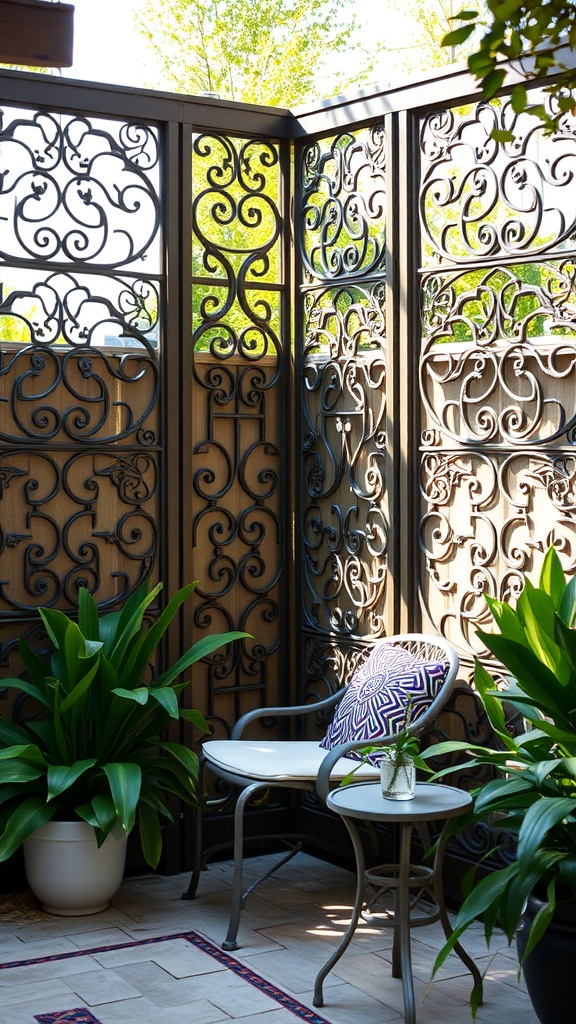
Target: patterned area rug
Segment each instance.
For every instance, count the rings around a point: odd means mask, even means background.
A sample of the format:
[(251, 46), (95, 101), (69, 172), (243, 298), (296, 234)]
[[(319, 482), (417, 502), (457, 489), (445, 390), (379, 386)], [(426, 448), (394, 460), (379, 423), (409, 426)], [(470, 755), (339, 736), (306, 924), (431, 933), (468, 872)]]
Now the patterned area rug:
[[(50, 963), (88, 956), (113, 950), (127, 949), (166, 943), (175, 940), (185, 940), (235, 974), (302, 1020), (312, 1024), (330, 1024), (326, 1019), (297, 1000), (231, 956), (211, 941), (194, 930), (148, 939), (124, 942), (32, 958), (0, 963), (0, 972), (16, 968)], [(40, 1024), (106, 1024), (85, 1007), (79, 1007), (34, 1015), (33, 1019)]]

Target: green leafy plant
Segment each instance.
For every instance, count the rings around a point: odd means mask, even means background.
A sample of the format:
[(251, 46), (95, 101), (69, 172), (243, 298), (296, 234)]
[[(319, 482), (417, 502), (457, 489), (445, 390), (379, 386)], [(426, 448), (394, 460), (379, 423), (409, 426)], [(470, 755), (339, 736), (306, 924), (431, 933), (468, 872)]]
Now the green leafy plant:
[(30, 679), (4, 679), (1, 686), (18, 690), (36, 700), (42, 716), (21, 725), (0, 720), (0, 861), (9, 858), (28, 836), (51, 819), (69, 820), (82, 819), (94, 827), (99, 845), (111, 831), (118, 839), (138, 824), (144, 857), (150, 866), (157, 867), (162, 847), (160, 815), (172, 820), (168, 802), (172, 796), (193, 805), (197, 803), (198, 758), (186, 745), (164, 739), (165, 727), (182, 719), (206, 732), (208, 724), (197, 710), (179, 708), (179, 696), (188, 683), (177, 680), (191, 665), (222, 646), (249, 634), (233, 632), (203, 637), (148, 685), (143, 682), (151, 659), (175, 614), (197, 585), (193, 583), (179, 590), (148, 629), (144, 624), (144, 614), (162, 588), (161, 583), (149, 592), (145, 583), (130, 596), (121, 610), (100, 615), (92, 595), (84, 588), (79, 589), (78, 622), (56, 609), (39, 609), (54, 651), (43, 657), (21, 636), (18, 649)]
[[(546, 91), (552, 96), (556, 114), (552, 114), (541, 104), (530, 104), (527, 89), (523, 82), (516, 83), (512, 90), (512, 104), (516, 113), (526, 112), (537, 117), (548, 133), (557, 130), (559, 118), (567, 111), (573, 110), (575, 105), (573, 93), (576, 86), (576, 69), (565, 60), (565, 53), (576, 50), (576, 21), (573, 0), (548, 0), (545, 4), (538, 0), (486, 0), (483, 10), (463, 9), (451, 20), (464, 22), (445, 36), (441, 45), (449, 47), (462, 44), (481, 31), (476, 50), (468, 58), (469, 68), (480, 83), (485, 99), (492, 99), (506, 83), (510, 68), (501, 65), (503, 60), (513, 61), (527, 82), (532, 80), (551, 79)], [(502, 141), (512, 141), (514, 134), (505, 130), (496, 130), (492, 136)]]
[[(460, 936), (473, 921), (482, 917), (488, 943), (497, 922), (511, 942), (522, 916), (525, 901), (535, 889), (546, 901), (532, 923), (522, 961), (526, 959), (548, 927), (558, 901), (575, 901), (576, 893), (576, 576), (567, 582), (555, 548), (548, 549), (536, 587), (527, 579), (515, 607), (487, 597), (488, 606), (500, 632), (477, 631), (482, 641), (513, 678), (508, 690), (496, 690), (493, 678), (477, 659), (474, 680), (481, 700), (500, 743), (497, 750), (458, 741), (441, 742), (427, 749), (423, 756), (429, 758), (457, 751), (470, 753), (471, 760), (436, 773), (435, 779), (466, 766), (491, 765), (497, 776), (474, 793), (473, 811), (453, 825), (453, 833), (474, 822), (495, 814), (517, 838), (517, 852), (514, 861), (477, 882), (473, 872), (464, 883), (467, 894), (455, 921), (454, 933), (437, 958), (435, 970), (440, 966)], [(526, 730), (516, 737), (507, 729), (504, 702), (513, 704), (525, 719)]]

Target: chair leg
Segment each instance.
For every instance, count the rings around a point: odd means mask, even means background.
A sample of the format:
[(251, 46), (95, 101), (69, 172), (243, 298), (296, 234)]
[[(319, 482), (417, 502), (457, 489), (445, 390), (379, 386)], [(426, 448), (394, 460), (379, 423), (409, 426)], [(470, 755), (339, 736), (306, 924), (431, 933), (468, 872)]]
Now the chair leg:
[(246, 895), (243, 891), (243, 841), (244, 809), (248, 801), (256, 791), (262, 788), (268, 788), (269, 783), (258, 782), (247, 787), (240, 793), (236, 805), (234, 817), (234, 841), (233, 856), (234, 860), (233, 879), (233, 887), (231, 905), (231, 912), (226, 939), (221, 943), (223, 950), (230, 951), (237, 949), (238, 945), (236, 940), (240, 922), (240, 915), (246, 901)]

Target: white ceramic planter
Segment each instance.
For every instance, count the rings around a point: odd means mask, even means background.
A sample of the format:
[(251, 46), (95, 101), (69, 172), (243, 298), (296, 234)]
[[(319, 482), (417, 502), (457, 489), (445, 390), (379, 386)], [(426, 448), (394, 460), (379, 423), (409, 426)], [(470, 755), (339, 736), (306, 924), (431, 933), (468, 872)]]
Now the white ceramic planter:
[(389, 757), (384, 754), (381, 761), (381, 783), (383, 796), (388, 799), (401, 800), (408, 800), (413, 798), (415, 791), (416, 773), (413, 760), (410, 756), (405, 757), (397, 764), (393, 758), (393, 754)]
[(83, 821), (65, 822), (54, 821), (42, 826), (23, 843), (26, 873), (30, 888), (39, 899), (46, 912), (63, 916), (78, 916), (97, 913), (105, 909), (122, 881), (125, 863), (127, 838), (117, 841), (110, 835), (99, 849), (93, 828)]

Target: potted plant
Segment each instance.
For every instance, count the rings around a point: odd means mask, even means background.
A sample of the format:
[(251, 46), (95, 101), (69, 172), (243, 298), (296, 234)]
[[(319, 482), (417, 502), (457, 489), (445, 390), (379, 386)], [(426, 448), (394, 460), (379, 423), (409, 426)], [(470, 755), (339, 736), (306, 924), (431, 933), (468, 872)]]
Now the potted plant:
[[(4, 679), (1, 686), (18, 690), (36, 700), (42, 714), (20, 725), (0, 720), (0, 861), (8, 858), (23, 844), (29, 884), (50, 911), (67, 914), (95, 912), (105, 906), (122, 879), (126, 837), (137, 823), (145, 861), (155, 869), (162, 851), (161, 817), (172, 818), (168, 802), (173, 798), (197, 804), (198, 756), (185, 745), (164, 738), (169, 723), (184, 719), (206, 732), (207, 724), (199, 711), (179, 707), (179, 697), (188, 682), (179, 681), (183, 671), (221, 646), (249, 634), (234, 632), (204, 637), (187, 650), (178, 661), (147, 684), (143, 681), (150, 668), (150, 661), (175, 614), (197, 584), (193, 583), (176, 592), (155, 622), (145, 627), (145, 612), (161, 590), (162, 583), (149, 592), (147, 584), (142, 584), (119, 610), (100, 614), (93, 598), (85, 587), (78, 591), (78, 622), (57, 609), (39, 609), (53, 651), (43, 657), (21, 636), (18, 649), (30, 679)], [(72, 851), (92, 858), (90, 865), (64, 867), (62, 847), (53, 840), (63, 831), (71, 840)], [(105, 882), (103, 894), (87, 893), (89, 880), (106, 870), (99, 865), (107, 857), (112, 858), (112, 878)], [(49, 889), (52, 881), (58, 882), (55, 893)]]
[[(450, 741), (431, 746), (422, 756), (429, 758), (457, 751), (468, 751), (472, 756), (465, 766), (491, 765), (497, 776), (474, 794), (473, 811), (455, 825), (454, 832), (487, 816), (496, 816), (518, 838), (515, 860), (476, 882), (475, 876), (467, 881), (468, 893), (455, 920), (454, 934), (438, 955), (435, 971), (464, 931), (476, 918), (483, 918), (488, 943), (497, 923), (511, 942), (516, 933), (529, 994), (541, 1024), (553, 1024), (573, 1018), (573, 966), (576, 953), (576, 576), (567, 582), (555, 548), (548, 549), (536, 587), (527, 579), (515, 607), (487, 597), (488, 606), (500, 632), (477, 631), (481, 640), (512, 677), (509, 688), (500, 691), (482, 664), (476, 659), (474, 680), (481, 700), (501, 745), (499, 750)], [(525, 720), (526, 731), (515, 737), (508, 731), (503, 703), (514, 704)], [(435, 778), (464, 767), (460, 764), (436, 773)]]

